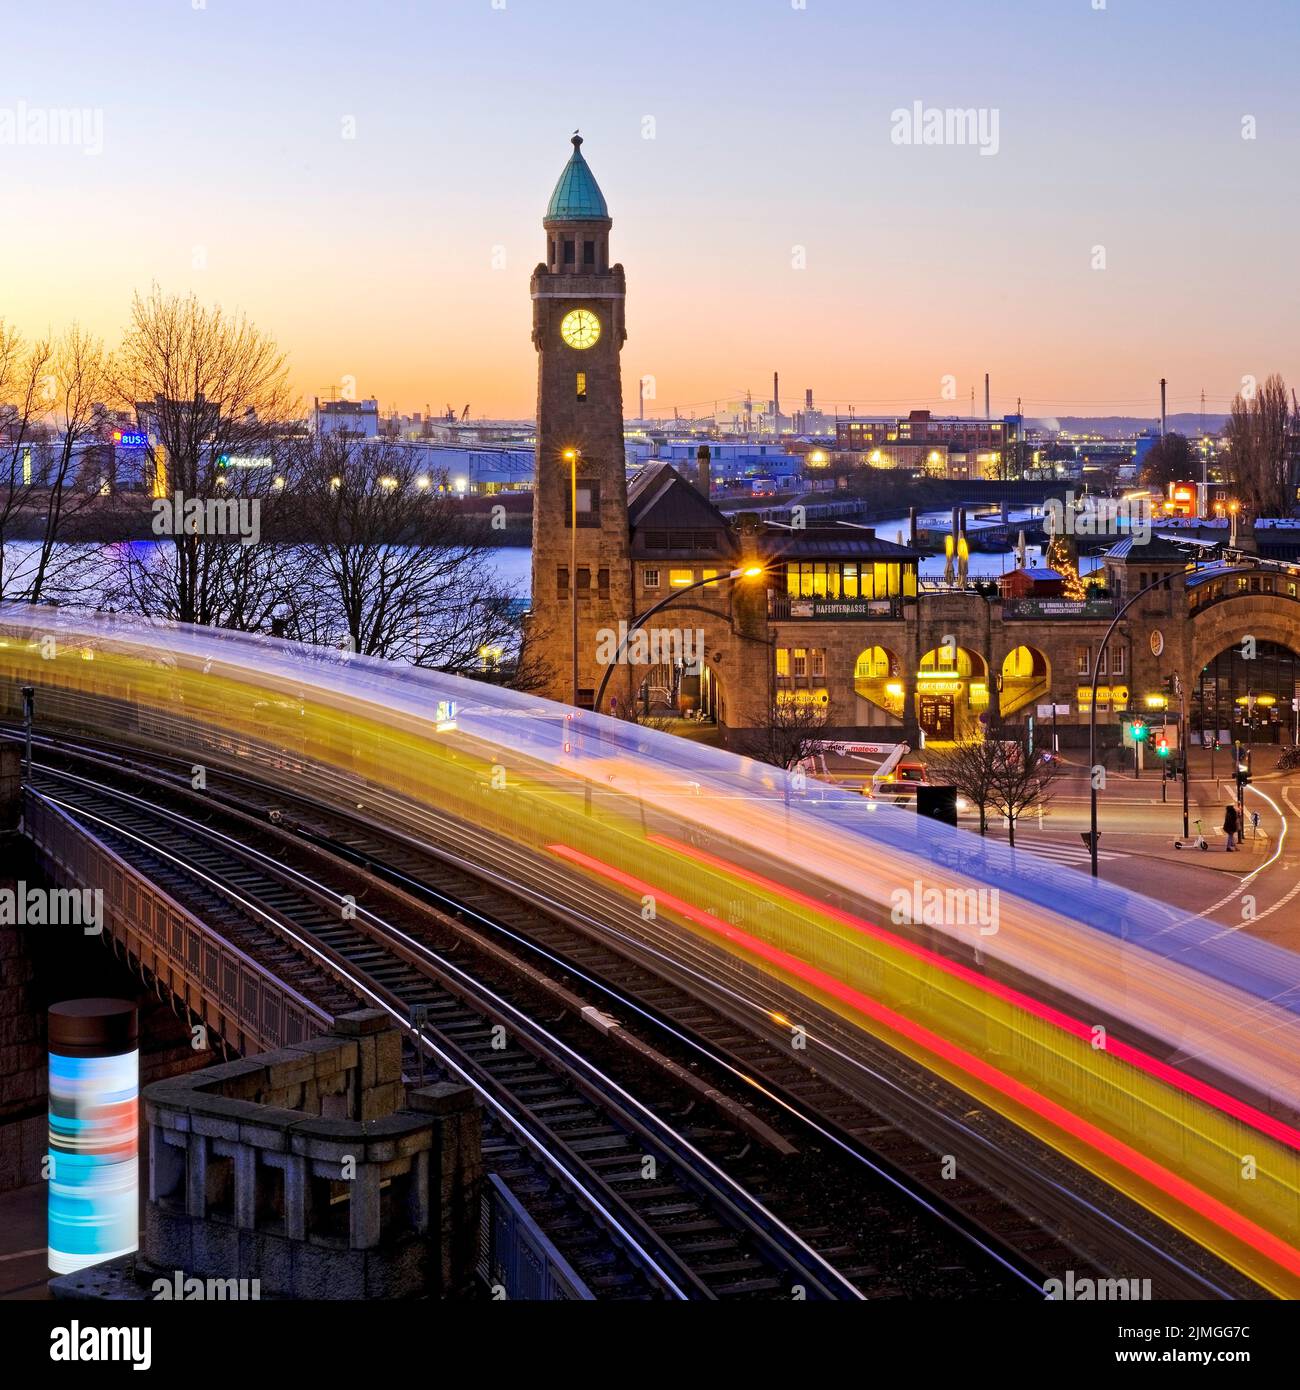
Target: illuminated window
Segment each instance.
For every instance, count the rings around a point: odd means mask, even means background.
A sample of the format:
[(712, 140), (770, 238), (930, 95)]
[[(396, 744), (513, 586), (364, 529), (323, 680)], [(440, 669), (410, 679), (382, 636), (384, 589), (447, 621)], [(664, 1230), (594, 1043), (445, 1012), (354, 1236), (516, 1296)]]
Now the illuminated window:
[(578, 372), (576, 375), (576, 399), (579, 401), (586, 401), (587, 397), (587, 376), (585, 372)]
[[(716, 580), (718, 573), (718, 569), (704, 569), (701, 573), (702, 579), (711, 579)], [(716, 587), (716, 585), (711, 585), (707, 587)]]
[(671, 569), (669, 581), (671, 587), (685, 587), (694, 582), (694, 572), (690, 569)]
[[(576, 495), (577, 524), (579, 529), (592, 529), (600, 527), (600, 485), (598, 479), (581, 479), (577, 480)], [(564, 513), (566, 527), (571, 524), (570, 505), (566, 505)], [(566, 488), (566, 503), (569, 501)]]
[(854, 564), (845, 564), (842, 568), (842, 593), (845, 598), (852, 599), (859, 597), (858, 565)]
[(646, 568), (643, 573), (643, 584), (646, 589), (657, 589), (660, 585), (660, 571), (656, 568)]
[(781, 678), (788, 678), (790, 674), (790, 650), (786, 648), (776, 648), (776, 675)]

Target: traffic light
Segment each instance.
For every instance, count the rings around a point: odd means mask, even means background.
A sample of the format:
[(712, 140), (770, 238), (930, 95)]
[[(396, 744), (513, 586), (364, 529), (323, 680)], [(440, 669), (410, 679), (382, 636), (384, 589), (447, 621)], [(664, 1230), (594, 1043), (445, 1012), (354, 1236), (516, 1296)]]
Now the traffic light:
[(1167, 759), (1170, 754), (1170, 749), (1167, 736), (1163, 734), (1156, 736), (1155, 746), (1155, 750), (1158, 757), (1162, 759)]
[(1139, 743), (1146, 741), (1148, 733), (1148, 727), (1142, 720), (1134, 720), (1131, 725), (1131, 735), (1134, 742)]

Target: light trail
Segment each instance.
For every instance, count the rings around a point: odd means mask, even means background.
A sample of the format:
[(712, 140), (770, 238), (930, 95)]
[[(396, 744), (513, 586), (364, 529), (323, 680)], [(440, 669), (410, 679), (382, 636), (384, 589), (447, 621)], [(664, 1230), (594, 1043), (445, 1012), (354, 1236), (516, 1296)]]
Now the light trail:
[[(700, 936), (836, 1012), (1021, 1124), (1269, 1287), (1300, 1294), (1291, 1238), (1300, 1225), (1300, 960), (1269, 942), (1204, 921), (1107, 883), (1080, 892), (1077, 874), (896, 809), (820, 784), (796, 795), (781, 771), (684, 740), (488, 685), (256, 637), (73, 612), (0, 609), (0, 702), (15, 710), (17, 685), (36, 685), (39, 724), (246, 767), (269, 786), (328, 788), (346, 806), (373, 805), (398, 829), (418, 827), (427, 807), (496, 844), (521, 846), (539, 862), (558, 844), (653, 892), (666, 914), (655, 930), (658, 948), (693, 963)], [(974, 969), (881, 926), (894, 892), (915, 883), (960, 892), (982, 884), (1000, 892), (999, 930), (985, 939), (941, 922), (926, 929), (976, 954)], [(553, 856), (536, 881), (549, 895), (597, 891), (586, 864)], [(1086, 1008), (1133, 1037), (1095, 1049)], [(1197, 1076), (1162, 1059), (1143, 1039), (1201, 1059)], [(607, 901), (631, 891), (626, 882), (605, 878)], [(1258, 1168), (1243, 1182), (1243, 1155)], [(1044, 999), (1076, 1000), (1066, 1012)], [(1014, 970), (1014, 989), (997, 976)]]
[(653, 896), (675, 913), (704, 927), (719, 937), (775, 965), (843, 1003), (1028, 1110), (1160, 1190), (1300, 1279), (1300, 1251), (1166, 1168), (1066, 1108), (1047, 1099), (1004, 1072), (823, 971), (644, 881), (560, 843), (549, 846), (552, 852), (637, 894)]

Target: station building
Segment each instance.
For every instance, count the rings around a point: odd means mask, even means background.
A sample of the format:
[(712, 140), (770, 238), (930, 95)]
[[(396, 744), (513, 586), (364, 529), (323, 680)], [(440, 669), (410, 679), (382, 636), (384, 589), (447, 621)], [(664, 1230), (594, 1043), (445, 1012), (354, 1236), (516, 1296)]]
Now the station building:
[[(601, 710), (685, 713), (716, 723), (721, 742), (742, 749), (776, 721), (808, 720), (827, 738), (949, 741), (1050, 717), (1064, 747), (1085, 743), (1094, 706), (1104, 743), (1118, 743), (1124, 721), (1138, 714), (1162, 720), (1171, 676), (1186, 694), (1189, 738), (1290, 739), (1300, 650), (1300, 569), (1235, 552), (1232, 561), (1198, 568), (1184, 548), (1159, 538), (1119, 541), (1105, 556), (1102, 582), (1081, 599), (1065, 599), (1047, 574), (1002, 588), (925, 585), (919, 579), (920, 552), (856, 525), (782, 525), (747, 514), (733, 521), (711, 502), (712, 455), (701, 445), (692, 471), (687, 461), (649, 463), (628, 484), (624, 464), (620, 353), (626, 334), (624, 267), (608, 260), (612, 220), (577, 139), (544, 218), (547, 258), (532, 275), (533, 337), (539, 368), (531, 639), (545, 672), (542, 694), (590, 708), (612, 663)], [(674, 650), (673, 639), (691, 635), (690, 660), (602, 660), (612, 633), (625, 632), (649, 611), (650, 654)], [(952, 445), (977, 450), (1008, 439), (1019, 422), (987, 422)], [(906, 444), (929, 446), (933, 421), (911, 420)], [(1104, 645), (1117, 611), (1136, 597)]]

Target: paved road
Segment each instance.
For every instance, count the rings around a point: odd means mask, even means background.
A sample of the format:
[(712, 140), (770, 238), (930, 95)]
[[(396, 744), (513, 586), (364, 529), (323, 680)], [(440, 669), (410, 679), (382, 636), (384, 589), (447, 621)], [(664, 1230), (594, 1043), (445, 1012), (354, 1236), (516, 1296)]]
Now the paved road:
[[(1258, 829), (1248, 824), (1244, 844), (1232, 854), (1226, 852), (1222, 813), (1234, 791), (1229, 782), (1194, 779), (1189, 788), (1191, 820), (1202, 819), (1209, 850), (1176, 850), (1172, 842), (1182, 834), (1181, 784), (1168, 782), (1168, 803), (1160, 801), (1160, 778), (1111, 779), (1099, 799), (1099, 877), (1293, 949), (1300, 950), (1300, 777), (1257, 776), (1245, 796), (1246, 811), (1260, 814)], [(1079, 834), (1089, 827), (1089, 799), (1086, 779), (1069, 775), (1058, 783), (1041, 829), (1033, 816), (1017, 830), (1017, 845), (1088, 874), (1090, 861)], [(1005, 834), (998, 825), (990, 833)]]

